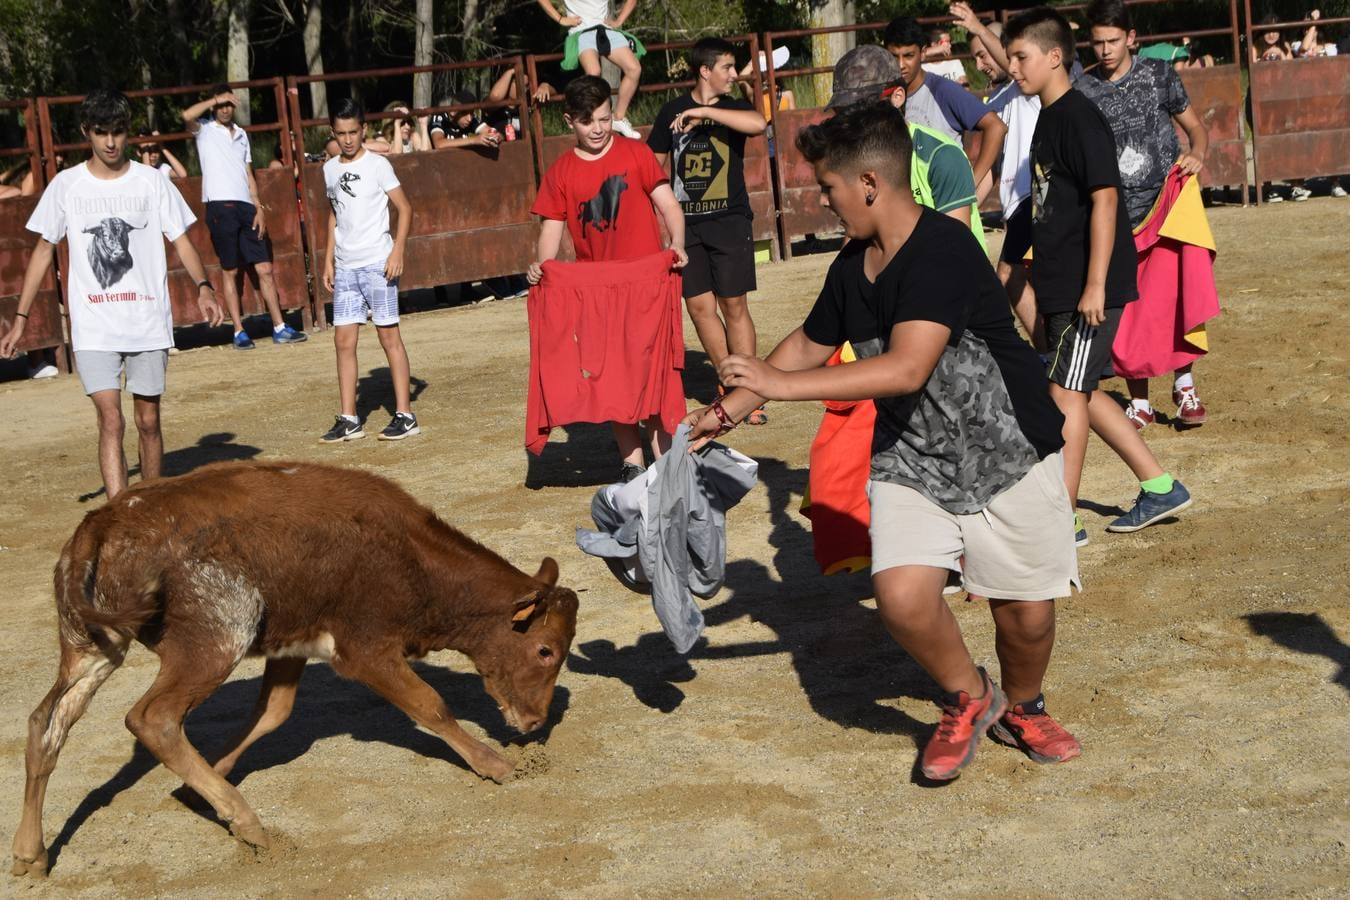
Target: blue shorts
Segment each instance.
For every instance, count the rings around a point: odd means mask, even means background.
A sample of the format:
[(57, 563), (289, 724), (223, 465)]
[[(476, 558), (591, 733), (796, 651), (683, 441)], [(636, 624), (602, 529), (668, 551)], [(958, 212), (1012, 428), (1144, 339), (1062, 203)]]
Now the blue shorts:
[(336, 326), (365, 324), (368, 314), (376, 326), (392, 326), (398, 324), (398, 282), (385, 279), (383, 263), (351, 269), (339, 267), (335, 269), (332, 324)]
[[(578, 37), (578, 55), (587, 51), (598, 52), (597, 45), (597, 29), (593, 27), (581, 32)], [(628, 38), (618, 31), (613, 29), (605, 28), (611, 50), (620, 48), (631, 49)]]

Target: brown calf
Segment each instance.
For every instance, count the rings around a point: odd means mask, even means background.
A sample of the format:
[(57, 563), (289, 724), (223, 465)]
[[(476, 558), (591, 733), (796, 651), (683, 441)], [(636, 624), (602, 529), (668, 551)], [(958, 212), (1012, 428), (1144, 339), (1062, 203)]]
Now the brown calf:
[[(392, 483), (369, 473), (301, 463), (246, 463), (209, 466), (183, 477), (139, 483), (85, 518), (63, 550), (54, 575), (61, 655), (57, 681), (29, 718), (24, 809), (14, 843), (14, 874), (45, 874), (47, 863), (41, 817), (46, 786), (66, 736), (102, 682), (121, 664), (133, 637), (161, 657), (160, 674), (125, 719), (129, 730), (168, 768), (205, 799), (239, 839), (256, 846), (268, 844), (260, 820), (226, 777), (246, 748), (287, 719), (308, 657), (324, 658), (340, 675), (363, 682), (445, 741), (480, 775), (499, 781), (510, 775), (512, 764), (462, 730), (436, 691), (415, 674), (406, 659), (446, 648), (469, 655), (509, 724), (526, 733), (545, 723), (557, 676), (574, 636), (578, 601), (573, 591), (555, 586), (559, 569), (549, 557), (532, 578), (446, 524)], [(187, 742), (183, 719), (219, 687), (245, 655), (267, 656), (260, 697), (245, 729), (211, 764)]]

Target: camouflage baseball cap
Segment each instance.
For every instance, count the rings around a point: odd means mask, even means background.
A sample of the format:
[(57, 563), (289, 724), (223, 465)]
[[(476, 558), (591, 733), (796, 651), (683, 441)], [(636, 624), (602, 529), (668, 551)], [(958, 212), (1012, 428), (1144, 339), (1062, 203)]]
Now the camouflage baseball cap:
[(870, 99), (879, 100), (884, 89), (901, 83), (902, 77), (898, 63), (885, 48), (875, 45), (865, 45), (857, 47), (843, 55), (836, 64), (833, 77), (833, 93), (826, 107), (835, 108)]

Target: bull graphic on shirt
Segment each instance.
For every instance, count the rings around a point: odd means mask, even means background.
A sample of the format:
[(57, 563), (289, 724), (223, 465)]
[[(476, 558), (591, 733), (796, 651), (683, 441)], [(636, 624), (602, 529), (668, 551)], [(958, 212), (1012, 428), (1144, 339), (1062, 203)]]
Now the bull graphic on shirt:
[(356, 173), (348, 172), (341, 175), (338, 182), (338, 187), (349, 196), (355, 198), (356, 194), (349, 185), (360, 180), (360, 175)]
[(91, 269), (101, 287), (106, 289), (118, 281), (134, 267), (134, 261), (129, 251), (129, 232), (146, 227), (133, 225), (118, 217), (104, 218), (96, 225), (85, 228), (83, 232), (93, 236), (88, 248), (88, 256)]
[(612, 227), (618, 216), (621, 202), (621, 194), (628, 188), (625, 172), (608, 177), (601, 185), (596, 195), (589, 200), (579, 204), (579, 216), (582, 238), (586, 238), (586, 229), (588, 224), (594, 227), (597, 232), (606, 232)]

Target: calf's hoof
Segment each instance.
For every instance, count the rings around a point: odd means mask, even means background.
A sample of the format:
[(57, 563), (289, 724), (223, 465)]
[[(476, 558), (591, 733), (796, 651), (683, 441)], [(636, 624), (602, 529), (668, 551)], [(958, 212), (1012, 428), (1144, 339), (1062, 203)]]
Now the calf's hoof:
[(45, 848), (38, 853), (34, 859), (28, 860), (23, 858), (16, 854), (11, 871), (12, 875), (17, 876), (31, 875), (42, 878), (48, 874), (48, 854)]
[(473, 766), (475, 772), (482, 777), (489, 779), (499, 784), (503, 783), (510, 778), (514, 768), (513, 764), (509, 762), (496, 753), (489, 751), (484, 757), (476, 762)]
[(229, 824), (231, 834), (241, 841), (255, 848), (266, 850), (269, 846), (269, 840), (260, 822), (255, 819), (249, 821), (237, 820)]

